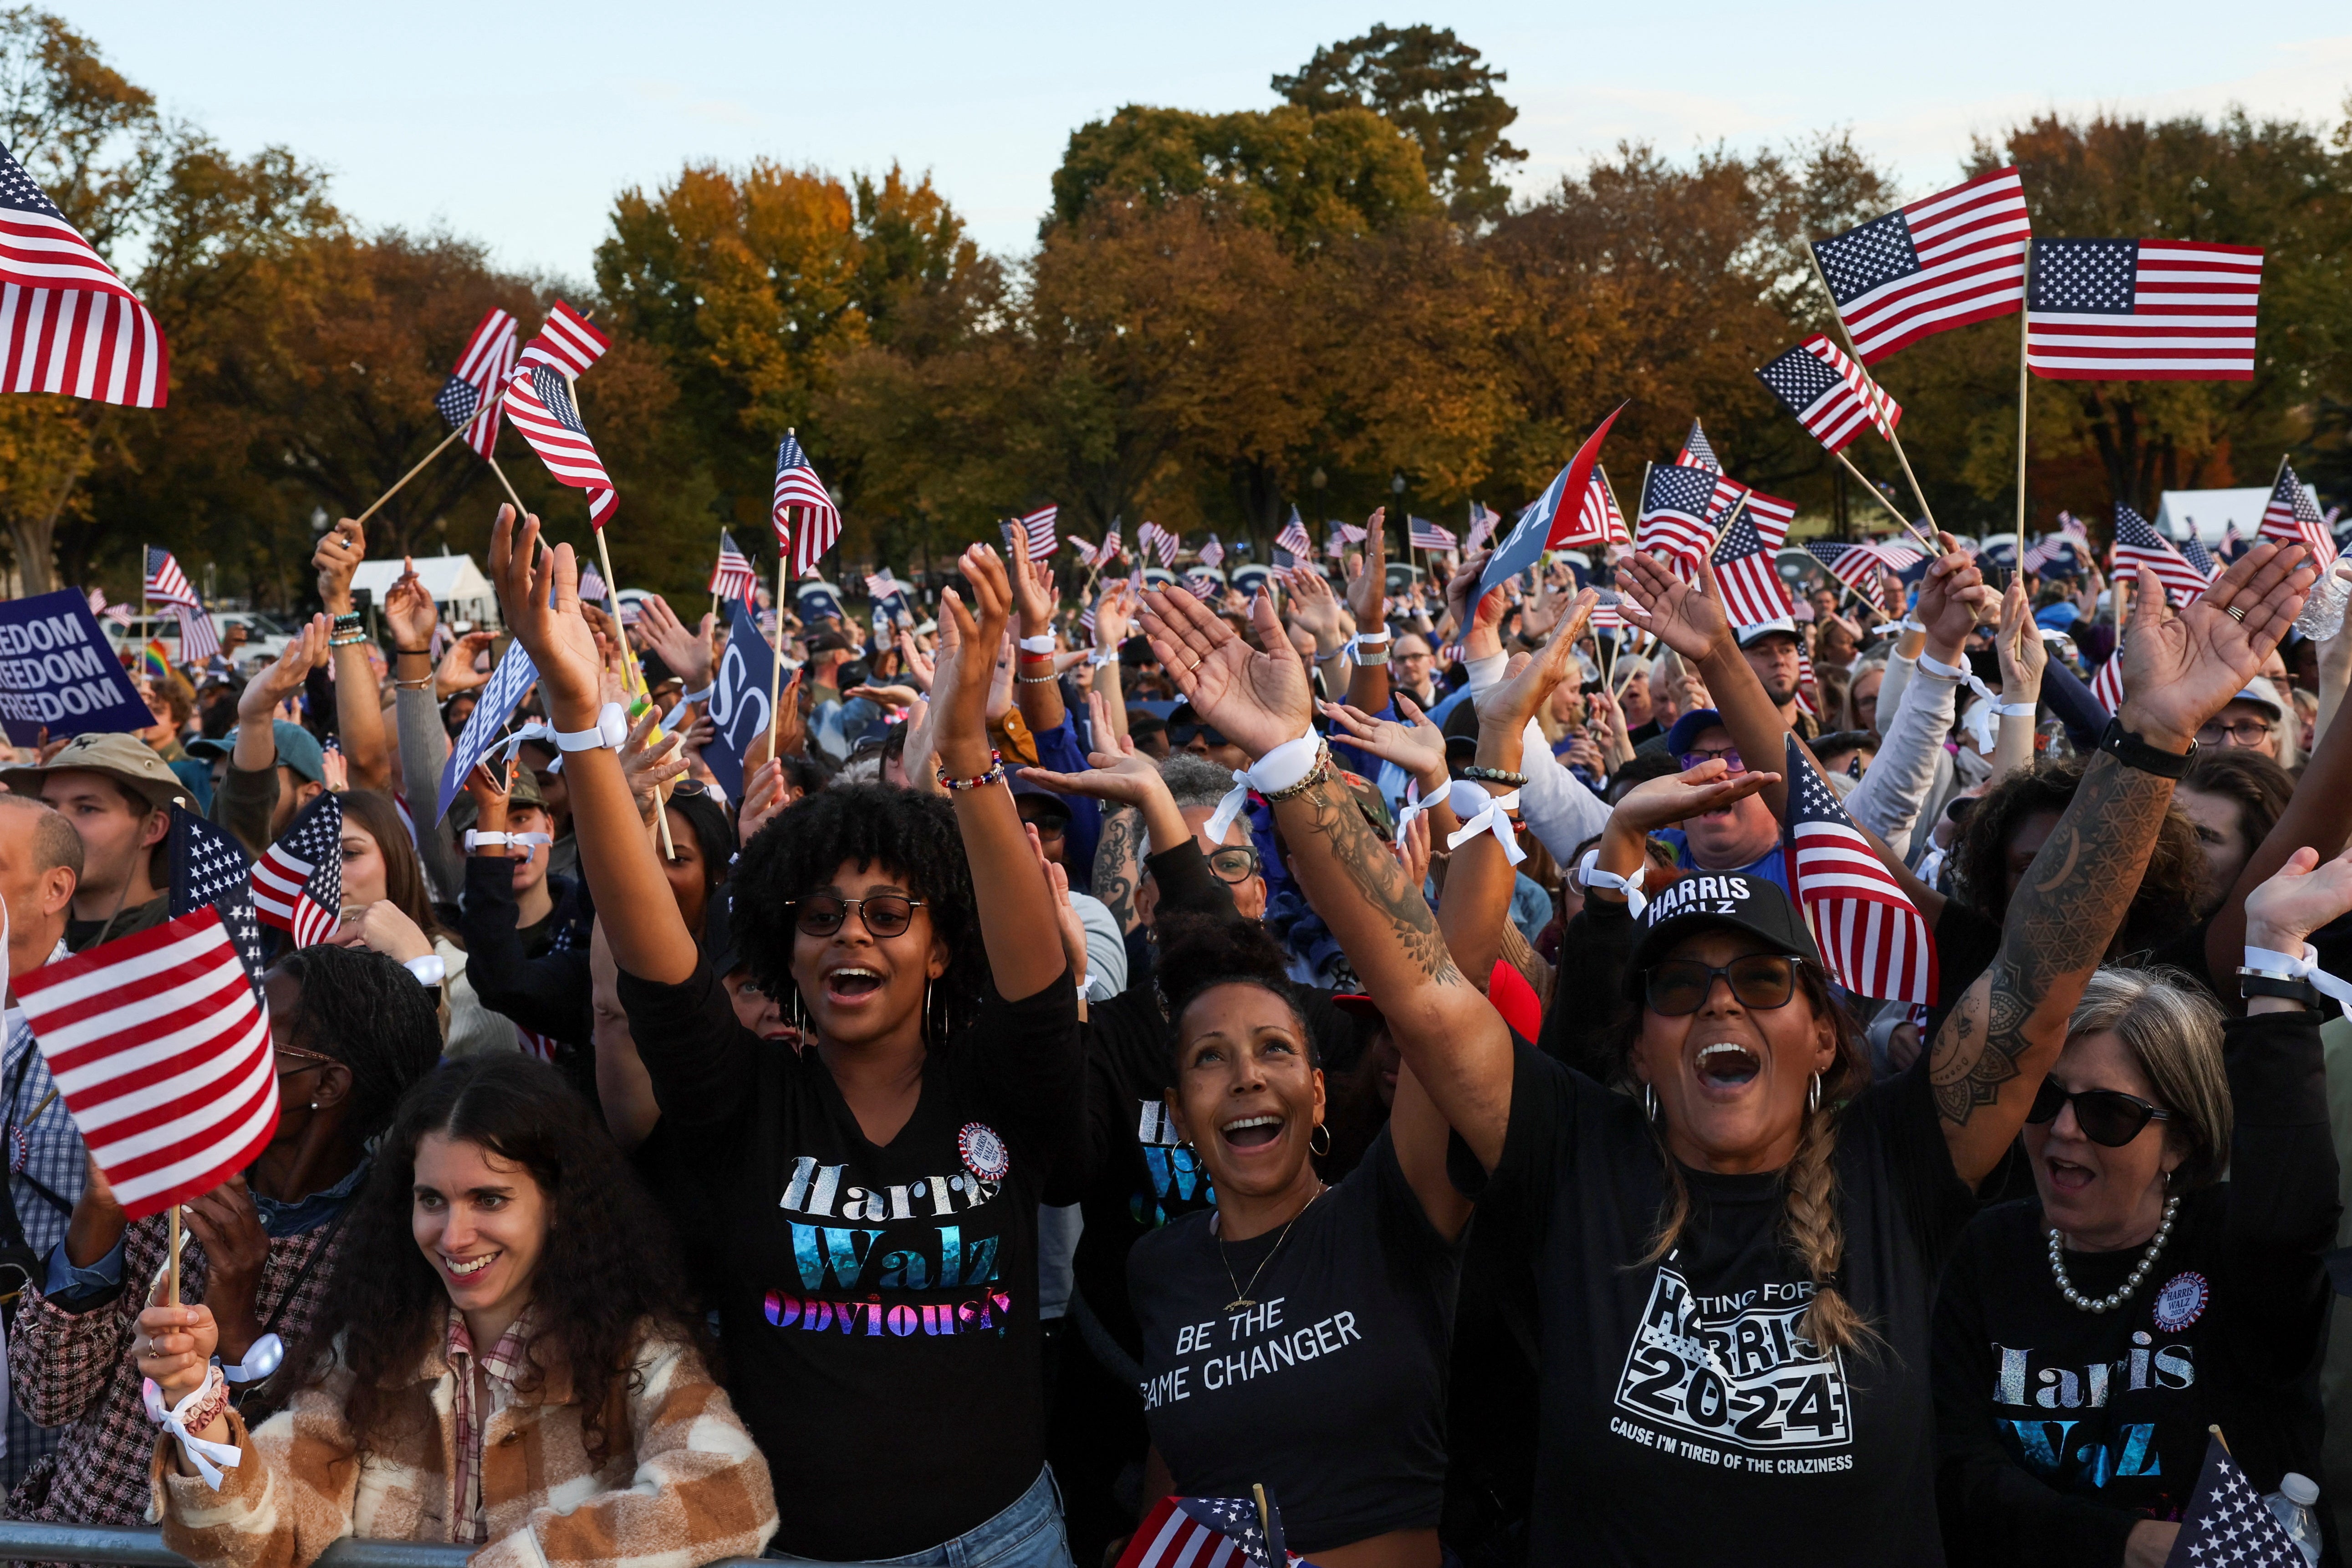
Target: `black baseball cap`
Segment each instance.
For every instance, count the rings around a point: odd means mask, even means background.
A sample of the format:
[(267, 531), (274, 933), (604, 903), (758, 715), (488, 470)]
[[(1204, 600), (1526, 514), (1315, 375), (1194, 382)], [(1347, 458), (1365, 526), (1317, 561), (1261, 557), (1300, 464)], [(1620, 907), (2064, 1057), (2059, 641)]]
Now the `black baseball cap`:
[(1777, 883), (1751, 871), (1711, 872), (1693, 869), (1649, 900), (1640, 919), (1643, 928), (1624, 975), (1629, 994), (1640, 994), (1643, 972), (1666, 956), (1677, 943), (1695, 931), (1715, 927), (1731, 928), (1754, 936), (1772, 948), (1821, 969), (1823, 964), (1812, 935), (1786, 893)]

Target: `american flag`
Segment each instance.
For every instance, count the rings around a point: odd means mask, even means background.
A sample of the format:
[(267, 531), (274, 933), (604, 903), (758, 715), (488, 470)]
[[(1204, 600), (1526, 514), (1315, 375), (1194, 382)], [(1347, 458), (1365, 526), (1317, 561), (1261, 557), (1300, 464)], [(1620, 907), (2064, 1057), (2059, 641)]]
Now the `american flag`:
[(2058, 531), (2061, 535), (2077, 542), (2081, 545), (2087, 548), (2089, 540), (2086, 525), (2068, 510), (2062, 510), (2057, 516)]
[(1712, 469), (1677, 465), (1653, 466), (1645, 474), (1635, 546), (1642, 551), (1664, 554), (1687, 576), (1695, 576), (1698, 561), (1713, 547), (1714, 536), (1706, 519), (1717, 476)]
[(2118, 574), (2145, 565), (2154, 570), (2176, 607), (2201, 597), (2211, 581), (2210, 575), (2200, 572), (2132, 508), (2119, 504), (2116, 507), (2115, 531), (2115, 557)]
[(2231, 521), (2226, 523), (2221, 545), (2224, 561), (2233, 561), (2246, 550), (2247, 542)]
[(1723, 467), (1704, 430), (1700, 419), (1694, 418), (1684, 446), (1675, 461), (1676, 465), (1720, 470)]
[(143, 589), (145, 597), (172, 610), (180, 628), (181, 657), (187, 660), (208, 659), (220, 651), (216, 633), (197, 595), (171, 552), (152, 546), (146, 548), (146, 569)]
[(866, 575), (865, 581), (870, 600), (879, 601), (902, 593), (904, 589), (897, 581), (891, 569), (886, 566), (879, 571)]
[(517, 359), (518, 323), (512, 314), (493, 306), (477, 325), (456, 366), (435, 402), (450, 429), (472, 423), (465, 437), (468, 446), (487, 460), (492, 454), (499, 429), (499, 416), (495, 404), (485, 409), (484, 400), (509, 379)]
[(1225, 555), (1225, 550), (1213, 531), (1204, 544), (1200, 547), (1196, 553), (1197, 563), (1203, 569), (1213, 569), (1220, 566)]
[(1736, 627), (1748, 627), (1790, 616), (1792, 610), (1773, 558), (1744, 509), (1735, 514), (1725, 528), (1711, 557), (1725, 600), (1725, 612)]
[(1411, 549), (1444, 554), (1458, 552), (1460, 546), (1459, 540), (1452, 531), (1425, 520), (1415, 517), (1409, 519), (1409, 542)]
[(154, 318), (7, 151), (0, 147), (0, 392), (59, 394), (128, 406), (163, 407), (168, 396), (168, 347)]
[(1254, 1500), (1244, 1498), (1168, 1498), (1156, 1504), (1131, 1537), (1117, 1568), (1276, 1568), (1276, 1564), (1304, 1564), (1306, 1560), (1287, 1552), (1279, 1519), (1269, 1500), (1265, 1530)]
[(1058, 548), (1057, 525), (1058, 508), (1055, 503), (1048, 504), (1018, 519), (1018, 523), (1026, 532), (1029, 559), (1034, 563), (1044, 563), (1053, 556)]
[(1626, 602), (1622, 595), (1612, 589), (1596, 589), (1596, 601), (1590, 618), (1591, 626), (1607, 629), (1622, 629), (1634, 626), (1635, 623), (1628, 617), (1625, 608)]
[(758, 578), (752, 565), (726, 531), (722, 531), (721, 542), (717, 561), (708, 591), (725, 599), (740, 599), (749, 606), (754, 603)]
[(821, 558), (839, 538), (843, 523), (834, 500), (815, 473), (793, 432), (788, 432), (779, 447), (771, 515), (781, 552), (791, 541), (787, 509), (802, 508), (801, 526), (793, 552), (793, 565), (796, 574), (814, 574)]
[(2313, 552), (2315, 565), (2323, 569), (2336, 557), (2335, 540), (2313, 497), (2290, 465), (2283, 462), (2262, 518), (2257, 537), (2281, 542), (2303, 543)]
[(1276, 546), (1288, 554), (1293, 564), (1303, 562), (1313, 554), (1313, 545), (1297, 508), (1294, 506), (1286, 521), (1276, 540)]
[(527, 358), (508, 383), (503, 403), (506, 415), (560, 484), (585, 490), (592, 522), (600, 529), (617, 506), (617, 494), (588, 435), (563, 374), (552, 363), (530, 363)]
[(1824, 335), (1817, 333), (1800, 345), (1831, 367), (1848, 385), (1864, 405), (1880, 436), (1892, 440), (1903, 412), (1900, 405), (1877, 384), (1868, 372)]
[(1120, 521), (1115, 517), (1099, 546), (1095, 551), (1091, 564), (1097, 567), (1107, 567), (1122, 554)]
[(2034, 247), (2027, 305), (2026, 358), (2029, 369), (2045, 378), (2135, 380), (2252, 379), (2263, 256), (2260, 248), (2152, 239), (2053, 239)]
[(1853, 387), (1819, 357), (1800, 344), (1755, 372), (1772, 394), (1829, 452), (1839, 452), (1872, 423), (1872, 414)]
[(1796, 511), (1794, 503), (1750, 489), (1742, 489), (1748, 513), (1754, 521), (1768, 550), (1777, 551), (1784, 545)]
[(1873, 363), (1926, 336), (2019, 310), (2024, 296), (2024, 247), (2032, 229), (2017, 169), (2002, 168), (1914, 203), (1812, 247), (1843, 320), (1864, 363)]
[(596, 363), (609, 348), (611, 338), (559, 298), (535, 337), (520, 351), (520, 363), (525, 367), (541, 364), (551, 365), (576, 380)]
[(2050, 564), (2063, 556), (2072, 556), (2074, 549), (2074, 542), (2060, 534), (2052, 534), (2042, 537), (2027, 547), (2021, 557), (2020, 563), (2022, 570), (2038, 573), (2044, 571)]
[(1783, 845), (1790, 887), (1820, 948), (1831, 978), (1858, 995), (1916, 1004), (1931, 1003), (1937, 993), (1937, 953), (1926, 921), (1857, 830), (1792, 733), (1787, 741), (1788, 821)]
[(1798, 681), (1793, 692), (1794, 703), (1800, 712), (1809, 717), (1819, 719), (1821, 710), (1817, 700), (1818, 688), (1810, 652), (1801, 638), (1798, 647), (1799, 670)]
[(2202, 1565), (2245, 1564), (2249, 1568), (2304, 1568), (2306, 1559), (2291, 1535), (2268, 1508), (2217, 1435), (2210, 1436), (2203, 1467), (2181, 1517), (2179, 1531), (2167, 1562)]
[(583, 603), (603, 604), (612, 597), (595, 565), (583, 563), (580, 566), (577, 585), (577, 595)]
[(1846, 584), (1883, 614), (1889, 613), (1880, 584), (1880, 573), (1885, 570), (1901, 571), (1921, 559), (1921, 552), (1909, 547), (1868, 542), (1858, 542), (1814, 541), (1804, 546), (1837, 581)]
[(1493, 536), (1501, 521), (1500, 516), (1475, 499), (1470, 504), (1470, 519), (1464, 549), (1474, 553), (1484, 546)]
[(1171, 567), (1180, 548), (1180, 542), (1175, 534), (1160, 527), (1157, 523), (1148, 521), (1139, 527), (1137, 542), (1139, 550), (1143, 556), (1156, 559), (1162, 568)]
[(287, 931), (297, 948), (310, 946), (333, 933), (339, 920), (342, 899), (341, 808), (337, 795), (323, 792), (299, 814), (254, 867), (251, 875), (253, 906), (261, 923)]
[(2179, 548), (2183, 555), (2194, 568), (2204, 574), (2209, 583), (2221, 569), (2200, 541), (2193, 533), (2179, 542)]
[(2099, 667), (2089, 685), (2090, 693), (2112, 715), (2119, 711), (2124, 697), (2122, 661), (2119, 648)]

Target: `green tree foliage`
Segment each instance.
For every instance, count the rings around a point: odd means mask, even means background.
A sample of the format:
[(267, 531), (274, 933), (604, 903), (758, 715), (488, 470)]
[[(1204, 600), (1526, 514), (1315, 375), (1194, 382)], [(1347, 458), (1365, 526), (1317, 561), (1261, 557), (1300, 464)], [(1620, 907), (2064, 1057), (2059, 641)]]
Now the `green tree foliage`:
[(1367, 34), (1319, 49), (1297, 73), (1275, 76), (1271, 86), (1290, 103), (1322, 114), (1360, 105), (1402, 131), (1419, 148), (1429, 184), (1443, 195), (1454, 219), (1466, 220), (1498, 217), (1509, 203), (1509, 189), (1497, 178), (1505, 164), (1526, 160), (1527, 153), (1503, 138), (1518, 113), (1496, 89), (1508, 77), (1483, 64), (1480, 51), (1460, 41), (1453, 31), (1418, 25), (1399, 28), (1379, 24)]

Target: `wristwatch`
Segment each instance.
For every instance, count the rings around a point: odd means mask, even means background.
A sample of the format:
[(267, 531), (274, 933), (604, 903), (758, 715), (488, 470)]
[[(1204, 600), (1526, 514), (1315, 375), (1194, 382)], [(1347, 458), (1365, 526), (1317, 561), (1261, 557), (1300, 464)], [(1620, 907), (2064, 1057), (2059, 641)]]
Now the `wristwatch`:
[(2098, 743), (2098, 749), (2115, 756), (2124, 765), (2170, 780), (2179, 780), (2189, 769), (2198, 753), (2198, 743), (2192, 739), (2188, 752), (2176, 754), (2152, 745), (2123, 728), (2119, 719), (2111, 719)]
[(604, 749), (618, 750), (627, 739), (629, 727), (625, 710), (618, 702), (607, 702), (600, 712), (597, 724), (593, 729), (575, 731), (555, 731), (554, 737), (559, 750), (566, 753)]
[(2316, 1009), (2320, 1005), (2320, 991), (2309, 979), (2277, 975), (2252, 969), (2242, 967), (2237, 971), (2242, 998), (2250, 999), (2259, 996), (2275, 997), (2295, 1002), (2308, 1009)]

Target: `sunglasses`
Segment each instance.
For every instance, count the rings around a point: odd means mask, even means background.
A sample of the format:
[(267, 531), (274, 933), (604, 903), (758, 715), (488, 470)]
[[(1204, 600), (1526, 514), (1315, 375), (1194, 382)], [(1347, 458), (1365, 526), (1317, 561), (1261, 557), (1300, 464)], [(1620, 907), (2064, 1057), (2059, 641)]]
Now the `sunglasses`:
[(2063, 1106), (2072, 1102), (2079, 1129), (2089, 1141), (2105, 1147), (2120, 1148), (2133, 1142), (2151, 1121), (2169, 1121), (2173, 1114), (2126, 1092), (2107, 1089), (2065, 1090), (2045, 1078), (2025, 1119), (2031, 1125), (2053, 1122)]
[(1208, 747), (1222, 747), (1228, 743), (1225, 737), (1212, 725), (1187, 722), (1170, 725), (1168, 731), (1172, 744), (1180, 748), (1187, 746), (1197, 737)]
[(828, 937), (839, 931), (849, 910), (856, 909), (868, 934), (883, 940), (903, 934), (911, 925), (912, 911), (925, 901), (897, 895), (877, 895), (864, 899), (844, 899), (831, 895), (818, 895), (793, 902), (798, 931), (811, 936)]
[(1794, 960), (1780, 954), (1748, 954), (1718, 968), (1693, 960), (1664, 960), (1644, 971), (1645, 999), (1649, 1009), (1667, 1017), (1695, 1014), (1706, 1004), (1717, 976), (1725, 977), (1738, 1004), (1752, 1010), (1771, 1010), (1788, 1004), (1796, 984)]
[(1213, 875), (1227, 884), (1240, 884), (1259, 874), (1262, 863), (1260, 854), (1253, 846), (1236, 846), (1217, 850), (1208, 857), (1209, 867)]

